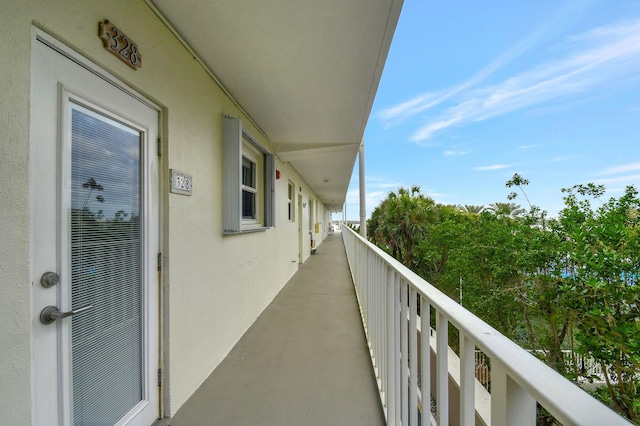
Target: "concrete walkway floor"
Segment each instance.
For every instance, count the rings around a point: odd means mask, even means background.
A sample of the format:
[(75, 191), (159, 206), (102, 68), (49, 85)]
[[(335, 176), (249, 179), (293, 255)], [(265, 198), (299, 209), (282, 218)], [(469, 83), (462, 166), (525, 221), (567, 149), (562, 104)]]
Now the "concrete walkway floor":
[(310, 257), (234, 347), (226, 358), (196, 392), (179, 410), (170, 422), (171, 426), (256, 425), (364, 425), (368, 426), (383, 425), (385, 421), (367, 347), (340, 231), (339, 232), (328, 236), (318, 248), (316, 254)]

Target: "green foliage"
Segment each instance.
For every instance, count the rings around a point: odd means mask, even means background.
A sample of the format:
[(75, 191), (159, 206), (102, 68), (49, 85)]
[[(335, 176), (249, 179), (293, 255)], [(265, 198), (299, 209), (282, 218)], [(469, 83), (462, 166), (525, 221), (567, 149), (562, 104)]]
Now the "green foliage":
[[(533, 208), (531, 203), (523, 188), (525, 186), (529, 184), (529, 180), (524, 178), (517, 173), (513, 177), (506, 182), (506, 187), (510, 188), (514, 186), (518, 187), (522, 193), (530, 207)], [(518, 197), (518, 193), (512, 192), (506, 197), (510, 200), (516, 199)]]
[(515, 218), (524, 215), (525, 211), (520, 205), (513, 203), (509, 203), (497, 202), (493, 203), (486, 207), (486, 211), (490, 212), (498, 216)]
[(435, 203), (432, 199), (421, 194), (419, 186), (414, 186), (410, 189), (400, 188), (397, 193), (391, 192), (381, 205), (375, 209), (367, 226), (372, 240), (381, 247), (389, 252), (397, 259), (401, 260), (407, 267), (412, 268), (415, 248), (419, 241), (427, 237), (427, 225), (430, 220), (432, 209)]
[(603, 402), (607, 405), (611, 407), (620, 414), (624, 416), (626, 413), (624, 409), (621, 409), (616, 402), (624, 398), (628, 399), (635, 414), (640, 413), (640, 381), (637, 377), (628, 384), (629, 390), (627, 395), (621, 395), (620, 390), (616, 387), (610, 389), (609, 387), (597, 387), (590, 392), (590, 394)]
[(638, 391), (636, 386), (640, 371), (640, 288), (637, 281), (640, 271), (640, 203), (637, 190), (631, 186), (627, 188), (624, 195), (618, 199), (613, 198), (594, 210), (589, 199), (579, 199), (578, 195), (599, 199), (604, 193), (604, 188), (592, 185), (574, 187), (565, 191), (565, 208), (562, 213), (562, 221), (571, 246), (570, 251), (575, 267), (572, 285), (572, 297), (568, 298), (566, 305), (575, 317), (575, 336), (579, 352), (590, 355), (602, 363), (606, 376), (608, 392), (613, 406), (636, 423), (640, 418), (640, 407), (635, 403)]
[(485, 208), (485, 206), (479, 205), (465, 205), (463, 206), (458, 206), (457, 208), (463, 212), (469, 214), (480, 214)]
[[(594, 358), (606, 373), (606, 395), (610, 405), (634, 422), (640, 419), (639, 387), (640, 371), (640, 233), (640, 202), (636, 188), (628, 187), (623, 196), (603, 202), (605, 187), (589, 183), (563, 190), (565, 205), (558, 218), (549, 218), (546, 212), (530, 204), (524, 188), (530, 182), (516, 173), (506, 184), (508, 188), (517, 187), (530, 206), (529, 212), (514, 203), (495, 203), (488, 206), (449, 206), (436, 204), (416, 187), (392, 192), (373, 213), (368, 225), (372, 241), (478, 316), (527, 349), (544, 351), (542, 357), (550, 366), (568, 377), (577, 377), (581, 372), (566, 366), (561, 349), (571, 349)], [(599, 208), (591, 207), (592, 200), (598, 200)], [(518, 193), (510, 193), (509, 200), (518, 198)]]

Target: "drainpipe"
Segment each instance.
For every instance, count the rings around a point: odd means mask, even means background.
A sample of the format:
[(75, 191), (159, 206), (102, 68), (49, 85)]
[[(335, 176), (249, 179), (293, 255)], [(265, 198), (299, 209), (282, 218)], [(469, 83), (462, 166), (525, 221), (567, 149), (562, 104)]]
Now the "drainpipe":
[(367, 237), (366, 222), (366, 202), (365, 181), (365, 177), (364, 142), (363, 138), (359, 150), (359, 182), (360, 204), (360, 235), (365, 238)]

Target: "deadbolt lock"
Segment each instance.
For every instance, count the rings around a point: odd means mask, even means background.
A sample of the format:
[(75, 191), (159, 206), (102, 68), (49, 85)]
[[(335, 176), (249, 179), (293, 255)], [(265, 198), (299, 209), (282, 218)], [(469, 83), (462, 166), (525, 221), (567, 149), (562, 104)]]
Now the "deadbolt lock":
[(45, 272), (42, 276), (40, 282), (43, 287), (48, 288), (52, 287), (58, 284), (59, 278), (57, 273), (53, 272)]

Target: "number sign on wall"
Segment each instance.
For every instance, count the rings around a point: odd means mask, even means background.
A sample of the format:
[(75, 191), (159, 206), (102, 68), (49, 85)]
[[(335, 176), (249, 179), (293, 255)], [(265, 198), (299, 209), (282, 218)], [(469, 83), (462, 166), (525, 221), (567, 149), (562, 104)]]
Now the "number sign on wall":
[(105, 48), (106, 49), (135, 70), (141, 67), (142, 56), (137, 45), (127, 36), (113, 25), (107, 20), (99, 24), (99, 36), (102, 40)]
[(193, 180), (192, 176), (178, 171), (171, 168), (171, 188), (170, 192), (178, 194), (187, 195), (191, 195), (193, 186)]

